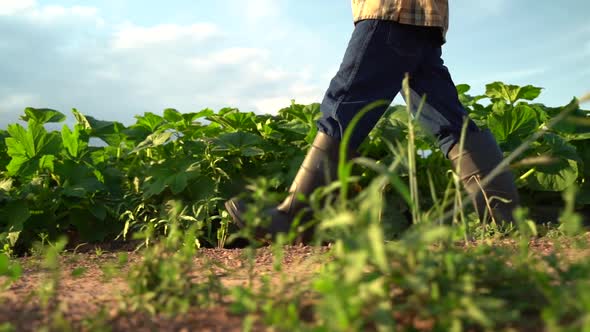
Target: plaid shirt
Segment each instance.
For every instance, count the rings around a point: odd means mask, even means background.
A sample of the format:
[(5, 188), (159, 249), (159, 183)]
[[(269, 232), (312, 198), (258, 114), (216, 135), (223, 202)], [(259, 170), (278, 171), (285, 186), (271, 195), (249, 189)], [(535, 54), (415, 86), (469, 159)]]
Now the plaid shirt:
[(355, 22), (365, 19), (373, 19), (392, 20), (403, 24), (440, 27), (443, 33), (444, 38), (448, 29), (448, 0), (352, 0), (353, 17)]

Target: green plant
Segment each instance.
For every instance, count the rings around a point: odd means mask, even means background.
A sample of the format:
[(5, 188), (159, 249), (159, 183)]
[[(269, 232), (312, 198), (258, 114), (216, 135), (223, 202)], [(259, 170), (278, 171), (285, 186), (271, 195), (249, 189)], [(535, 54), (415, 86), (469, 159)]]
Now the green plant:
[(102, 248), (98, 247), (95, 248), (95, 253), (96, 257), (101, 257), (104, 252), (104, 250)]
[(0, 331), (3, 332), (12, 332), (16, 331), (16, 328), (10, 323), (7, 322), (0, 324)]
[(55, 243), (41, 244), (37, 244), (37, 251), (43, 253), (43, 259), (42, 266), (45, 271), (46, 275), (44, 279), (41, 283), (37, 291), (37, 294), (41, 302), (41, 306), (50, 312), (58, 310), (59, 304), (58, 298), (61, 278), (60, 259), (60, 254), (64, 249), (67, 241), (63, 238)]
[(98, 313), (86, 318), (82, 322), (82, 326), (85, 330), (90, 331), (105, 332), (109, 332), (113, 330), (109, 317), (108, 313), (104, 307)]
[(22, 268), (18, 262), (12, 261), (9, 255), (4, 253), (0, 253), (0, 276), (7, 279), (2, 283), (0, 283), (0, 289), (4, 290), (10, 286), (14, 282), (19, 279), (22, 275)]
[[(242, 191), (247, 184), (264, 177), (269, 191), (282, 193), (293, 178), (316, 131), (315, 121), (319, 115), (319, 104), (300, 105), (293, 103), (275, 116), (241, 112), (234, 108), (225, 108), (216, 112), (210, 109), (184, 114), (168, 108), (160, 115), (149, 112), (136, 117), (136, 122), (129, 127), (117, 122), (99, 120), (72, 109), (75, 124), (56, 131), (46, 130), (46, 124), (63, 122), (66, 116), (57, 110), (26, 108), (21, 119), (28, 125), (10, 124), (6, 131), (0, 131), (0, 243), (5, 251), (21, 254), (28, 251), (39, 233), (45, 233), (53, 241), (67, 233), (71, 243), (102, 241), (119, 237), (126, 239), (137, 233), (151, 234), (146, 243), (166, 233), (170, 223), (166, 216), (166, 202), (172, 199), (183, 201), (187, 208), (181, 219), (182, 227), (198, 224), (198, 240), (204, 246), (223, 246), (235, 239), (234, 227), (222, 215), (224, 201)], [(485, 95), (470, 96), (468, 85), (458, 85), (459, 97), (475, 121), (493, 132), (507, 155), (516, 151), (528, 137), (535, 136), (518, 153), (512, 165), (519, 179), (519, 187), (524, 204), (532, 207), (563, 203), (560, 192), (566, 188), (579, 187), (575, 204), (576, 211), (588, 208), (590, 193), (587, 178), (590, 160), (588, 112), (579, 108), (577, 100), (563, 107), (552, 108), (534, 102), (541, 92), (540, 88), (529, 86), (522, 87), (496, 82), (487, 85)], [(395, 106), (389, 109), (360, 149), (362, 156), (376, 161), (378, 167), (388, 165), (402, 154), (408, 155), (396, 169), (396, 183), (409, 183), (407, 197), (390, 183), (384, 186), (389, 202), (396, 202), (394, 211), (388, 208), (387, 214), (415, 223), (423, 210), (442, 221), (441, 212), (448, 210), (450, 176), (442, 169), (449, 169), (449, 163), (419, 126), (413, 126), (405, 107)], [(378, 173), (374, 166), (362, 170), (357, 183), (365, 187)], [(533, 208), (530, 213), (536, 218), (547, 217)], [(341, 195), (347, 193), (348, 183), (341, 183)], [(103, 141), (99, 146), (90, 143), (91, 139)], [(400, 234), (387, 234), (391, 239)], [(554, 223), (558, 220), (540, 220)]]
[(145, 310), (153, 314), (161, 312), (172, 314), (178, 311), (185, 312), (192, 306), (209, 306), (220, 300), (226, 291), (211, 270), (203, 283), (191, 279), (195, 272), (193, 260), (197, 252), (197, 240), (195, 226), (183, 231), (178, 224), (178, 218), (182, 208), (178, 202), (169, 202), (171, 221), (168, 237), (143, 251), (143, 261), (131, 269), (128, 276), (130, 293), (126, 300), (126, 304), (129, 310), (133, 311), (140, 310)]

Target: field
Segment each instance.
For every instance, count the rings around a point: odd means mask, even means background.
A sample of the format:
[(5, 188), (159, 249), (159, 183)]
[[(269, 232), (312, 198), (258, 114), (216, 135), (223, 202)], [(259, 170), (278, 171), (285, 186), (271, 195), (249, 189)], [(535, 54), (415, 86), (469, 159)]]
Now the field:
[[(206, 305), (194, 305), (186, 312), (178, 312), (172, 315), (143, 313), (125, 308), (129, 301), (124, 295), (131, 290), (125, 276), (134, 265), (141, 264), (142, 255), (138, 253), (128, 253), (126, 264), (118, 263), (122, 248), (114, 252), (88, 252), (64, 254), (60, 259), (59, 294), (55, 299), (60, 319), (54, 320), (51, 306), (43, 306), (38, 298), (31, 299), (30, 294), (40, 289), (42, 284), (48, 280), (48, 276), (43, 273), (42, 258), (28, 258), (19, 260), (24, 270), (23, 277), (12, 285), (11, 289), (3, 293), (5, 303), (0, 310), (0, 320), (12, 322), (18, 331), (33, 331), (52, 324), (55, 329), (62, 330), (61, 319), (76, 329), (102, 330), (106, 327), (113, 331), (149, 331), (156, 330), (177, 331), (182, 330), (241, 331), (246, 317), (253, 317), (253, 327), (260, 329), (279, 323), (290, 324), (281, 320), (286, 300), (291, 299), (300, 304), (297, 310), (303, 322), (316, 319), (308, 307), (322, 303), (315, 295), (305, 293), (312, 281), (320, 275), (322, 263), (328, 262), (329, 247), (285, 247), (280, 269), (275, 264), (276, 257), (270, 248), (258, 249), (251, 266), (246, 252), (242, 249), (203, 249), (192, 261), (193, 271), (183, 276), (205, 286), (210, 286), (209, 291), (231, 294), (233, 289), (248, 288), (260, 303), (256, 304), (248, 298), (242, 298), (237, 304), (229, 295), (223, 295)], [(578, 248), (569, 241), (558, 241), (562, 245), (560, 258), (565, 262), (578, 262), (586, 259), (590, 251)], [(530, 243), (531, 254), (548, 257), (555, 253), (555, 240), (535, 240)], [(413, 315), (399, 321), (403, 327), (412, 327), (422, 331), (432, 329), (434, 322), (431, 317), (420, 318)], [(525, 317), (527, 321), (520, 321), (513, 323), (529, 331), (537, 331), (542, 322), (536, 317)], [(275, 313), (270, 312), (267, 302), (274, 293), (285, 297), (272, 303), (277, 306)], [(512, 241), (498, 241), (493, 244), (511, 251), (516, 249)], [(212, 272), (216, 278), (215, 283), (207, 281), (203, 271)], [(528, 293), (517, 295), (514, 300), (525, 302), (529, 300)], [(118, 266), (115, 274), (104, 266)], [(590, 238), (588, 234), (582, 239), (587, 243)], [(298, 325), (285, 325), (286, 330)]]
[[(587, 96), (562, 107), (550, 107), (534, 102), (542, 89), (495, 82), (487, 85), (485, 95), (471, 96), (467, 85), (458, 85), (461, 100), (478, 126), (490, 129), (499, 142), (517, 179), (523, 207), (515, 212), (515, 223), (480, 222), (441, 152), (433, 148), (433, 139), (422, 132), (410, 108), (392, 106), (360, 149), (361, 157), (339, 166), (339, 180), (311, 195), (313, 223), (297, 226), (268, 245), (253, 236), (255, 227), (265, 222), (260, 211), (282, 199), (314, 135), (320, 105), (290, 105), (275, 116), (241, 112), (233, 108), (186, 113), (167, 108), (162, 115), (145, 113), (132, 126), (96, 119), (73, 109), (74, 125), (64, 124), (61, 131), (50, 131), (45, 126), (66, 121), (66, 116), (57, 110), (26, 108), (22, 119), (27, 125), (11, 124), (0, 136), (0, 331), (222, 330), (341, 331), (590, 331), (590, 264), (589, 255), (590, 186), (586, 180), (590, 171), (590, 112), (580, 108)], [(239, 193), (252, 200), (246, 229), (237, 229), (223, 208), (223, 201)], [(311, 244), (293, 245), (299, 234), (307, 226), (314, 227), (316, 236)]]

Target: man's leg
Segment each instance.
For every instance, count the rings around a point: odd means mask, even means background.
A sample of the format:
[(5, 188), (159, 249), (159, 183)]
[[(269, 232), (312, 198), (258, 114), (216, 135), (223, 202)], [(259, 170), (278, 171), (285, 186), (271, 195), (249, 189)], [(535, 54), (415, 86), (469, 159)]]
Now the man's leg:
[(433, 32), (440, 34), (438, 28), (432, 28), (404, 25), (389, 21), (367, 20), (358, 23), (353, 34), (338, 72), (332, 80), (321, 104), (322, 117), (318, 122), (318, 129), (329, 136), (340, 139), (351, 121), (358, 112), (366, 106), (376, 101), (385, 101), (385, 104), (370, 111), (363, 117), (354, 130), (350, 143), (350, 149), (356, 149), (368, 135), (401, 88), (402, 81), (406, 73), (416, 71), (423, 59), (425, 50), (430, 49), (435, 46), (437, 41), (430, 37)]
[[(449, 158), (471, 196), (474, 206), (482, 219), (492, 216), (498, 221), (504, 220), (508, 221), (512, 220), (512, 211), (518, 202), (518, 194), (512, 173), (507, 170), (499, 174), (487, 185), (482, 188), (478, 182), (487, 176), (502, 160), (503, 156), (496, 141), (489, 131), (482, 131), (468, 118), (465, 110), (458, 98), (457, 92), (448, 70), (444, 65), (441, 56), (441, 49), (436, 47), (426, 51), (421, 65), (411, 74), (410, 86), (412, 90), (410, 102), (415, 110), (421, 99), (426, 94), (426, 104), (421, 113), (419, 121), (426, 130), (433, 134), (441, 151)], [(464, 121), (468, 121), (463, 151), (459, 151), (459, 142), (462, 128)], [(506, 203), (494, 198), (499, 197), (510, 202)]]
[(458, 98), (458, 94), (449, 72), (441, 59), (441, 47), (434, 47), (425, 51), (424, 60), (416, 70), (410, 73), (410, 100), (404, 100), (412, 105), (412, 109), (416, 110), (423, 96), (427, 97), (425, 106), (422, 110), (418, 120), (423, 128), (434, 136), (437, 144), (446, 157), (449, 151), (459, 140), (464, 121), (468, 121), (467, 132), (479, 132), (479, 128), (468, 118), (468, 114)]
[[(342, 135), (356, 114), (364, 107), (376, 101), (385, 101), (384, 106), (376, 108), (365, 115), (353, 132), (349, 150), (355, 150), (366, 137), (386, 110), (388, 105), (399, 91), (406, 72), (414, 72), (422, 61), (424, 50), (431, 48), (436, 42), (430, 38), (432, 31), (440, 32), (433, 28), (404, 25), (389, 21), (367, 20), (357, 23), (339, 70), (331, 82), (321, 105), (322, 117), (317, 123), (319, 131), (289, 190), (289, 195), (279, 206), (267, 212), (271, 220), (270, 226), (263, 231), (272, 235), (288, 231), (294, 218), (306, 205), (295, 198), (301, 196), (308, 198), (314, 190), (330, 181), (335, 179), (339, 145)], [(238, 224), (243, 223), (242, 216), (246, 207), (241, 201), (233, 199), (226, 203), (227, 210)]]

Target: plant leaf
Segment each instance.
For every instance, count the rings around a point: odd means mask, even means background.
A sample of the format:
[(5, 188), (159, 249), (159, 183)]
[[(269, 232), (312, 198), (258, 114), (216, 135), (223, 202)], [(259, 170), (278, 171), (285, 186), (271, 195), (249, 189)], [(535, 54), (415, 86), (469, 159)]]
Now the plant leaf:
[(521, 87), (516, 97), (515, 101), (520, 100), (527, 100), (531, 101), (535, 99), (541, 94), (542, 90), (543, 89), (539, 87), (535, 87), (531, 85), (526, 85), (528, 86)]
[(488, 126), (498, 141), (504, 143), (509, 146), (509, 149), (536, 131), (539, 126), (536, 112), (530, 107), (526, 105), (519, 105), (513, 108), (502, 102), (494, 103), (494, 112), (488, 116)]
[(76, 109), (75, 108), (71, 110), (78, 123), (78, 125), (82, 126), (83, 129), (88, 130), (92, 129), (92, 127), (89, 122), (85, 115), (84, 115)]
[(144, 197), (148, 198), (161, 193), (168, 187), (174, 194), (178, 194), (185, 190), (189, 181), (199, 176), (199, 164), (188, 159), (179, 161), (171, 159), (167, 159), (161, 163), (152, 166), (149, 172), (149, 176), (143, 184), (142, 187), (144, 191)]
[(94, 174), (93, 170), (83, 164), (79, 164), (71, 160), (67, 160), (56, 165), (56, 172), (62, 183), (61, 189), (64, 196), (83, 198), (89, 194), (98, 192), (98, 191), (106, 189), (104, 185), (98, 180)]
[(8, 202), (0, 211), (0, 215), (2, 220), (7, 222), (7, 229), (13, 232), (18, 232), (23, 230), (24, 223), (30, 218), (31, 214), (26, 201), (20, 200)]
[(66, 124), (62, 129), (61, 135), (63, 144), (70, 156), (74, 158), (79, 158), (84, 150), (87, 148), (87, 142), (81, 139), (80, 134), (80, 126), (75, 126), (72, 132)]
[(61, 142), (60, 135), (55, 132), (48, 133), (42, 125), (34, 121), (29, 122), (27, 130), (18, 124), (11, 124), (8, 128), (11, 137), (6, 138), (7, 150), (8, 155), (12, 157), (11, 162), (7, 165), (8, 175), (14, 175), (21, 174), (27, 176), (31, 175), (36, 171), (45, 166), (50, 166), (43, 161), (39, 162), (44, 155), (57, 155), (61, 146)]
[(537, 165), (535, 173), (531, 177), (527, 178), (528, 184), (531, 189), (541, 191), (562, 191), (574, 184), (578, 176), (578, 161), (580, 158), (577, 153), (575, 146), (567, 142), (558, 135), (552, 133), (548, 133), (544, 135), (540, 146), (536, 148), (535, 152), (539, 155), (549, 154), (555, 161), (550, 164)]
[(456, 87), (458, 94), (463, 94), (469, 91), (472, 88), (467, 84), (457, 84)]
[(171, 138), (173, 133), (171, 132), (155, 132), (147, 137), (145, 140), (138, 144), (136, 148), (132, 152), (137, 152), (143, 150), (147, 148), (151, 148), (163, 145), (167, 143), (170, 139)]
[(542, 88), (536, 87), (529, 85), (522, 87), (515, 85), (508, 85), (501, 82), (495, 82), (490, 84), (486, 85), (486, 95), (493, 99), (498, 99), (503, 100), (508, 103), (514, 105), (515, 102), (522, 99), (527, 100), (533, 100), (539, 96), (541, 92)]
[(172, 122), (176, 122), (183, 121), (183, 119), (182, 115), (178, 110), (170, 108), (166, 109), (165, 109), (163, 113), (163, 116), (166, 121)]
[(237, 109), (233, 109), (222, 114), (220, 110), (220, 115), (210, 115), (207, 119), (222, 126), (227, 130), (234, 131), (256, 131), (256, 123), (254, 120), (255, 116), (253, 112), (245, 113), (240, 113)]
[(35, 143), (32, 136), (28, 134), (27, 130), (19, 124), (10, 124), (8, 127), (8, 132), (11, 136), (5, 139), (9, 156), (14, 157), (21, 156), (30, 159), (36, 155)]
[(163, 124), (163, 122), (164, 118), (155, 114), (150, 112), (146, 112), (143, 116), (134, 116), (137, 120), (136, 124), (131, 127), (133, 128), (142, 127), (146, 129), (150, 132), (154, 132), (159, 126)]
[(576, 161), (569, 159), (560, 159), (558, 162), (550, 166), (539, 166), (533, 176), (527, 178), (528, 185), (532, 190), (543, 191), (554, 191), (558, 192), (564, 190), (573, 184), (576, 180), (578, 176), (578, 167)]
[(85, 118), (88, 122), (92, 128), (90, 136), (100, 138), (109, 145), (115, 147), (119, 147), (121, 143), (128, 136), (123, 132), (126, 128), (124, 125), (118, 122), (98, 120), (91, 116), (85, 116)]
[(29, 107), (25, 109), (25, 115), (20, 117), (22, 120), (31, 122), (31, 120), (39, 124), (51, 123), (60, 122), (64, 121), (66, 118), (64, 114), (58, 111), (52, 109), (44, 108), (35, 108)]
[(264, 140), (259, 136), (255, 134), (243, 132), (232, 132), (223, 134), (213, 141), (215, 145), (214, 151), (219, 151), (234, 153), (238, 153), (244, 156), (250, 157), (259, 155), (263, 155), (265, 151), (257, 146), (264, 144)]
[(22, 274), (22, 268), (19, 264), (15, 262), (11, 262), (10, 257), (3, 253), (0, 253), (0, 276), (9, 277), (13, 281), (17, 280)]

